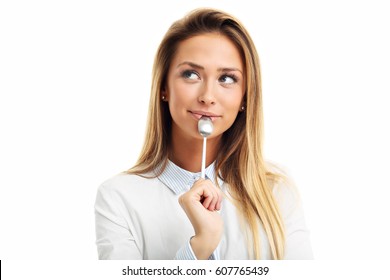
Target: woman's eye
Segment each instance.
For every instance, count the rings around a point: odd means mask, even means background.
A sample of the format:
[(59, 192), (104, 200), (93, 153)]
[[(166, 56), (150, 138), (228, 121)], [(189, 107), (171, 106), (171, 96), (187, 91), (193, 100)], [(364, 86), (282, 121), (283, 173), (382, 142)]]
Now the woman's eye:
[(219, 81), (226, 84), (232, 84), (237, 82), (237, 78), (233, 75), (224, 75), (220, 77)]
[(194, 80), (199, 79), (199, 75), (194, 71), (190, 70), (187, 70), (182, 72), (182, 77), (186, 78), (187, 79)]

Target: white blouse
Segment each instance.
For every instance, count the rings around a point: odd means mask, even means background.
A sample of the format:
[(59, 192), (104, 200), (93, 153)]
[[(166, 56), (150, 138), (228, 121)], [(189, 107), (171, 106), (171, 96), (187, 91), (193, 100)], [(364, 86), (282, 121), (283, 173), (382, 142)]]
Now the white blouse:
[[(189, 242), (190, 238), (194, 235), (194, 230), (184, 211), (179, 204), (178, 199), (182, 194), (190, 189), (195, 181), (200, 177), (200, 173), (194, 173), (184, 170), (169, 160), (167, 166), (160, 176), (150, 179), (135, 175), (131, 175), (122, 173), (107, 180), (98, 189), (95, 206), (96, 230), (96, 242), (99, 259), (131, 259), (135, 260), (148, 259), (152, 260), (185, 259), (196, 259)], [(294, 190), (289, 186), (280, 184), (274, 187), (273, 192), (278, 203), (284, 220), (286, 237), (285, 252), (285, 259), (313, 259), (308, 229), (306, 227), (302, 207), (297, 198)], [(223, 199), (220, 214), (224, 221), (224, 233), (218, 246), (209, 259), (252, 259), (251, 254), (248, 250), (245, 234), (242, 230), (242, 223), (238, 216), (236, 207), (227, 199)], [(261, 259), (272, 259), (268, 241), (264, 230), (260, 226), (261, 250)], [(229, 197), (226, 186), (216, 175), (213, 162), (206, 170), (206, 177), (213, 182), (217, 180), (223, 192)]]

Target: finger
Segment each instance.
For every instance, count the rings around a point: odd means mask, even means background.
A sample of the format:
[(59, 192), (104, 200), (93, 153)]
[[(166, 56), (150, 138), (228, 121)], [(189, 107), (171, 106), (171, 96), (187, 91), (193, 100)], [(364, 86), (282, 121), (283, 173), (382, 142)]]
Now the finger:
[(217, 204), (219, 199), (218, 194), (219, 193), (214, 190), (213, 195), (213, 197), (208, 207), (207, 208), (208, 210), (213, 211), (214, 211), (216, 207), (216, 203)]
[(217, 211), (221, 210), (222, 202), (222, 195), (218, 200), (217, 204), (216, 205), (215, 210)]
[(197, 187), (196, 191), (199, 196), (203, 198), (203, 199), (199, 200), (206, 209), (210, 206), (210, 204), (213, 200), (216, 194), (215, 193), (213, 189), (206, 185), (202, 185)]
[(212, 196), (208, 196), (203, 202), (202, 204), (204, 207), (204, 208), (208, 209), (210, 206), (212, 202), (213, 198)]
[(203, 183), (207, 180), (205, 179), (200, 178), (196, 180), (193, 185), (192, 188), (199, 186), (197, 185), (205, 184)]
[(192, 190), (196, 192), (198, 199), (204, 207), (210, 211), (215, 211), (217, 207), (217, 204), (221, 202), (222, 198), (222, 194), (219, 188), (216, 187), (210, 180), (206, 179), (200, 179), (195, 182), (195, 183), (192, 188)]
[(203, 203), (211, 194), (209, 189), (204, 185), (200, 185), (198, 184), (197, 186), (193, 186), (191, 190), (188, 192), (192, 192), (196, 194), (197, 200)]
[(216, 205), (218, 201), (218, 194), (214, 187), (210, 186), (212, 187), (209, 187), (208, 191), (210, 195), (206, 198), (208, 198), (206, 202), (208, 203), (203, 203), (203, 206), (207, 209), (211, 211), (214, 211)]
[(223, 194), (221, 190), (215, 186), (214, 187), (214, 188), (216, 192), (215, 197), (216, 199), (215, 204), (212, 210), (213, 211), (217, 211), (221, 209), (221, 205), (223, 197)]

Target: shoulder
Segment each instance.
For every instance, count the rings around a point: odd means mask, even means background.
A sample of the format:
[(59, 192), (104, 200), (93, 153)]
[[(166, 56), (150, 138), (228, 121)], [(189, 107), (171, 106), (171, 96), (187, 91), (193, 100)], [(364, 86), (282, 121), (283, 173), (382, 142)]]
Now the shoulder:
[(269, 176), (271, 179), (270, 185), (275, 199), (278, 205), (279, 210), (284, 222), (284, 227), (286, 240), (285, 253), (284, 259), (313, 259), (313, 254), (310, 242), (310, 232), (306, 224), (303, 204), (297, 187), (292, 177), (286, 168), (274, 167), (270, 169), (275, 172), (274, 176)]
[(267, 180), (268, 184), (271, 189), (275, 199), (276, 200), (281, 211), (284, 216), (287, 216), (292, 213), (301, 206), (301, 201), (298, 189), (290, 173), (287, 168), (267, 161)]
[(149, 174), (141, 175), (129, 174), (124, 172), (113, 176), (109, 178), (102, 182), (98, 188), (98, 193), (105, 194), (115, 194), (119, 195), (132, 193), (137, 192), (135, 193), (141, 192), (150, 188), (158, 184), (158, 179), (150, 176)]
[(148, 198), (152, 196), (156, 196), (156, 194), (160, 188), (160, 184), (158, 178), (143, 177), (138, 175), (123, 173), (121, 173), (109, 178), (99, 185), (96, 196), (95, 204), (95, 208), (101, 212), (105, 212), (110, 211), (114, 213), (126, 213), (130, 209), (134, 209), (145, 203)]
[(147, 175), (149, 174), (143, 175), (138, 175), (122, 172), (120, 173), (115, 175), (109, 178), (102, 182), (101, 187), (106, 188), (116, 188), (124, 185), (141, 184), (146, 184), (152, 180), (155, 179), (150, 176)]

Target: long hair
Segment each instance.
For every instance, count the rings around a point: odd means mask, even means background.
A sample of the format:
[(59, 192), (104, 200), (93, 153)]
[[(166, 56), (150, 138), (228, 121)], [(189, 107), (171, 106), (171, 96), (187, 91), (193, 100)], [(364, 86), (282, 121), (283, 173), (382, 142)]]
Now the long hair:
[(172, 121), (167, 103), (161, 101), (161, 93), (166, 84), (167, 76), (171, 62), (180, 42), (197, 35), (208, 33), (216, 33), (224, 35), (232, 41), (240, 52), (245, 67), (245, 93), (243, 102), (246, 108), (244, 112), (240, 112), (231, 127), (222, 135), (221, 147), (216, 160), (216, 171), (228, 186), (230, 195), (252, 234), (253, 248), (252, 253), (255, 259), (260, 259), (261, 244), (260, 240), (259, 225), (262, 225), (268, 238), (273, 259), (283, 259), (285, 238), (284, 227), (279, 209), (272, 192), (272, 183), (279, 179), (279, 175), (268, 170), (264, 161), (262, 152), (263, 120), (261, 79), (259, 58), (252, 39), (242, 24), (234, 17), (221, 11), (213, 9), (198, 9), (187, 14), (184, 18), (173, 23), (165, 35), (159, 47), (154, 61), (151, 92), (146, 134), (144, 144), (140, 156), (135, 166), (125, 172), (143, 176), (147, 174), (160, 175), (152, 173), (159, 167), (161, 173), (166, 166), (170, 142)]

